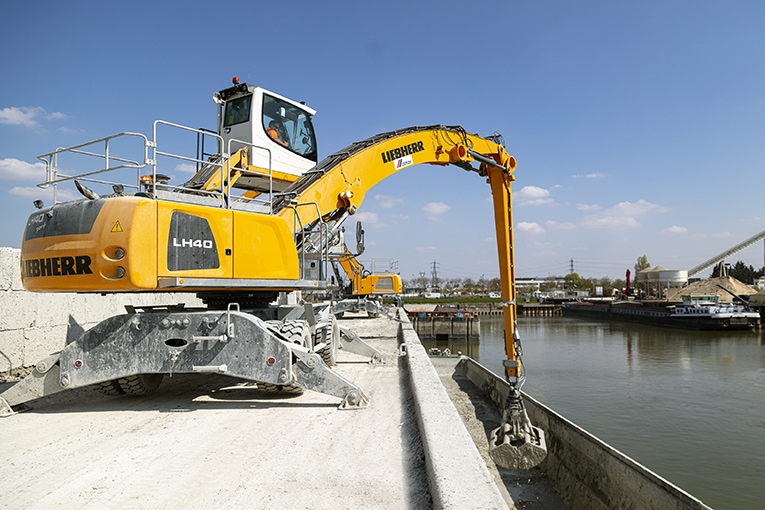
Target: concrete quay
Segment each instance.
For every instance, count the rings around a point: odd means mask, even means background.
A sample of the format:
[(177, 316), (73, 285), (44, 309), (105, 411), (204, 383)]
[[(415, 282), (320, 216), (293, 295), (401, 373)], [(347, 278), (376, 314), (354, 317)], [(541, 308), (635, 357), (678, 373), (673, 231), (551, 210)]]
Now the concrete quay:
[[(308, 391), (298, 396), (277, 396), (260, 392), (255, 384), (221, 375), (177, 374), (166, 378), (156, 393), (142, 397), (106, 397), (88, 387), (62, 392), (32, 402), (29, 410), (0, 420), (0, 492), (4, 495), (0, 508), (55, 508), (74, 505), (84, 508), (330, 508), (334, 509), (379, 508), (521, 508), (528, 509), (601, 508), (704, 509), (708, 507), (527, 396), (526, 404), (533, 423), (546, 431), (550, 453), (540, 469), (523, 472), (498, 470), (488, 456), (488, 432), (498, 424), (505, 382), (474, 363), (455, 357), (429, 358), (403, 310), (391, 310), (390, 316), (371, 319), (350, 313), (340, 322), (385, 355), (385, 364), (369, 364), (367, 359), (341, 350), (336, 371), (362, 388), (372, 400), (366, 409), (339, 411), (337, 398)], [(122, 311), (126, 303), (172, 303), (170, 295), (113, 296), (43, 295), (25, 293), (13, 276), (15, 264), (0, 264), (0, 300), (7, 316), (0, 328), (0, 350), (10, 367), (7, 376), (64, 347), (67, 333)], [(13, 261), (14, 251), (0, 248), (0, 262)], [(180, 302), (189, 302), (190, 295), (179, 295)]]
[(252, 383), (216, 375), (178, 375), (167, 377), (156, 393), (143, 397), (105, 397), (87, 387), (60, 393), (34, 401), (30, 410), (0, 420), (0, 449), (4, 462), (0, 464), (0, 491), (13, 507), (52, 508), (76, 504), (80, 507), (187, 508), (488, 508), (513, 508), (513, 502), (504, 497), (470, 437), (427, 356), (405, 318), (358, 318), (341, 321), (386, 355), (385, 364), (369, 364), (366, 359), (341, 351), (337, 370), (368, 393), (372, 403), (366, 409), (341, 411), (336, 398), (312, 392), (285, 399), (259, 392)]

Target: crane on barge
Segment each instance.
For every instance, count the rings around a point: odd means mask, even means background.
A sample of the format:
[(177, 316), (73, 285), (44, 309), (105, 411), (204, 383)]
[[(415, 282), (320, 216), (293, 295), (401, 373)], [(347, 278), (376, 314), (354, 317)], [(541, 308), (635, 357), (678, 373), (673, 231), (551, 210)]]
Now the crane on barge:
[[(517, 323), (511, 192), (516, 164), (499, 135), (480, 137), (458, 126), (418, 126), (382, 133), (352, 144), (318, 162), (311, 107), (234, 78), (233, 85), (212, 95), (218, 106), (218, 131), (199, 130), (159, 120), (154, 123), (152, 137), (126, 132), (41, 155), (47, 170), (44, 186), (58, 186), (73, 183), (84, 198), (40, 207), (27, 220), (21, 251), (22, 279), (26, 290), (38, 292), (193, 292), (208, 305), (199, 311), (178, 306), (137, 308), (99, 323), (61, 351), (42, 361), (31, 375), (0, 395), (0, 405), (7, 408), (41, 396), (81, 386), (96, 385), (109, 394), (151, 392), (168, 372), (214, 372), (251, 380), (277, 391), (315, 390), (339, 397), (343, 408), (361, 408), (369, 402), (361, 389), (331, 368), (341, 335), (330, 310), (292, 309), (284, 316), (270, 304), (281, 291), (326, 289), (330, 259), (348, 255), (332, 249), (332, 240), (378, 182), (406, 168), (420, 164), (455, 165), (487, 179), (492, 191), (502, 293), (506, 352), (505, 375), (511, 389), (499, 427), (491, 433), (490, 454), (500, 466), (522, 470), (539, 464), (547, 452), (543, 431), (530, 424), (520, 392), (525, 375)], [(168, 129), (209, 140), (217, 150), (213, 154), (180, 155), (163, 148), (159, 133)], [(182, 185), (171, 185), (163, 171), (168, 160), (195, 163), (196, 174)], [(115, 156), (114, 146), (126, 139), (139, 141), (144, 157), (129, 159)], [(62, 159), (69, 156), (96, 159), (95, 167), (79, 169), (77, 175), (64, 174)], [(111, 187), (111, 192), (100, 193), (87, 186)], [(133, 180), (115, 182), (126, 174)]]

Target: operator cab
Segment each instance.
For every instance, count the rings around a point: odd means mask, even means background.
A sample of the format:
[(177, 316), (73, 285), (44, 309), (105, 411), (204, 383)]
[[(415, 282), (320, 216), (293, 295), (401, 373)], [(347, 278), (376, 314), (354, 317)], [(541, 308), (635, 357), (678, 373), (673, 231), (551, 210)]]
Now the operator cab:
[(264, 169), (298, 176), (315, 166), (318, 159), (316, 140), (311, 118), (316, 112), (304, 104), (296, 102), (267, 90), (244, 83), (240, 84), (238, 78), (234, 78), (234, 86), (214, 93), (213, 98), (219, 106), (218, 119), (218, 132), (224, 140), (226, 153), (232, 154), (247, 144), (252, 144), (249, 153), (249, 164)]

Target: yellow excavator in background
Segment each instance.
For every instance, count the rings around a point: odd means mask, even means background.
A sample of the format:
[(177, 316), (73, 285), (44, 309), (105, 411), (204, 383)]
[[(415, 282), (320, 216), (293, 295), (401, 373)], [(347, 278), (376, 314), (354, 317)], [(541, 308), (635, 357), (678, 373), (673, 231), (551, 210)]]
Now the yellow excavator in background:
[(340, 290), (340, 299), (332, 304), (331, 312), (338, 318), (342, 317), (345, 312), (358, 312), (365, 311), (369, 317), (376, 317), (385, 312), (381, 297), (386, 296), (398, 297), (403, 291), (403, 286), (401, 278), (397, 270), (397, 261), (391, 261), (384, 272), (376, 271), (376, 267), (380, 265), (380, 260), (372, 260), (372, 270), (368, 270), (357, 258), (364, 250), (364, 231), (360, 222), (356, 222), (356, 254), (351, 253), (346, 243), (343, 228), (338, 234), (337, 244), (340, 249), (341, 254), (331, 259), (336, 284)]
[[(47, 170), (44, 187), (54, 187), (54, 204), (46, 207), (38, 200), (25, 228), (21, 251), (22, 280), (26, 290), (41, 292), (194, 292), (208, 307), (190, 310), (179, 304), (160, 307), (127, 307), (127, 313), (106, 319), (38, 365), (33, 373), (0, 395), (0, 407), (9, 413), (14, 405), (66, 389), (94, 385), (109, 394), (152, 392), (166, 373), (214, 372), (249, 380), (275, 391), (315, 390), (339, 397), (343, 408), (364, 407), (369, 401), (361, 389), (332, 369), (338, 347), (358, 348), (360, 340), (347, 346), (328, 305), (283, 306), (273, 305), (280, 292), (327, 289), (331, 259), (340, 255), (332, 245), (345, 220), (357, 211), (369, 190), (380, 181), (400, 171), (419, 164), (454, 165), (487, 178), (492, 191), (502, 291), (506, 351), (505, 372), (511, 388), (500, 427), (492, 432), (490, 451), (497, 464), (510, 468), (526, 468), (540, 463), (547, 451), (543, 432), (529, 423), (520, 392), (525, 376), (517, 327), (511, 196), (516, 160), (506, 152), (501, 136), (479, 137), (458, 126), (431, 125), (382, 133), (352, 144), (318, 162), (316, 140), (311, 119), (315, 112), (306, 105), (234, 79), (234, 85), (213, 94), (218, 107), (218, 130), (195, 129), (160, 120), (154, 122), (151, 137), (128, 131), (39, 156)], [(58, 187), (73, 184), (84, 198), (67, 202), (58, 202)], [(169, 183), (178, 166), (195, 165), (195, 174), (182, 184)], [(183, 153), (187, 137), (196, 138), (197, 154)], [(77, 167), (77, 175), (63, 172)], [(134, 149), (138, 157), (126, 157)]]

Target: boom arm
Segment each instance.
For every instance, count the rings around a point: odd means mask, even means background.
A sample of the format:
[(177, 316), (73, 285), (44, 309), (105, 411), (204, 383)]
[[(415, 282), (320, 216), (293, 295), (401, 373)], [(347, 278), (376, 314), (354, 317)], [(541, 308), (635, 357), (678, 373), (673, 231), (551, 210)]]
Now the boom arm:
[[(506, 359), (503, 364), (510, 389), (500, 426), (492, 432), (490, 454), (498, 465), (511, 469), (526, 469), (538, 465), (547, 454), (543, 431), (532, 426), (523, 405), (520, 389), (524, 381), (520, 341), (517, 329), (516, 296), (512, 222), (511, 184), (514, 179), (515, 159), (506, 152), (499, 137), (484, 138), (469, 134), (459, 127), (430, 126), (410, 128), (382, 134), (352, 145), (322, 161), (316, 168), (296, 180), (275, 204), (274, 210), (299, 230), (309, 231), (318, 223), (345, 219), (347, 214), (354, 214), (363, 201), (367, 191), (382, 180), (409, 166), (425, 163), (440, 165), (454, 164), (488, 178), (492, 190), (502, 290)], [(472, 165), (479, 162), (478, 169)]]
[[(426, 163), (445, 166), (453, 164), (488, 178), (493, 194), (503, 300), (506, 304), (504, 311), (507, 355), (510, 362), (506, 368), (506, 375), (518, 381), (520, 373), (520, 364), (517, 359), (516, 330), (515, 281), (512, 236), (511, 197), (511, 185), (516, 164), (516, 159), (507, 153), (499, 137), (482, 137), (467, 133), (461, 126), (438, 126), (413, 127), (381, 134), (354, 144), (326, 158), (313, 170), (300, 177), (275, 201), (274, 210), (291, 224), (305, 226), (355, 213), (362, 203), (368, 190), (384, 179), (409, 166)], [(476, 162), (480, 163), (477, 168), (472, 165)]]
[(486, 165), (482, 162), (478, 169), (471, 166), (477, 157), (500, 166), (510, 175), (515, 167), (515, 159), (506, 152), (499, 139), (485, 138), (469, 134), (459, 126), (440, 126), (413, 127), (381, 134), (354, 144), (324, 159), (315, 169), (305, 173), (286, 189), (280, 198), (275, 201), (274, 209), (281, 216), (300, 225), (308, 225), (322, 217), (325, 221), (339, 211), (346, 211), (353, 215), (363, 202), (367, 191), (384, 179), (410, 166), (426, 163), (440, 165), (454, 164), (468, 170), (487, 176)]

